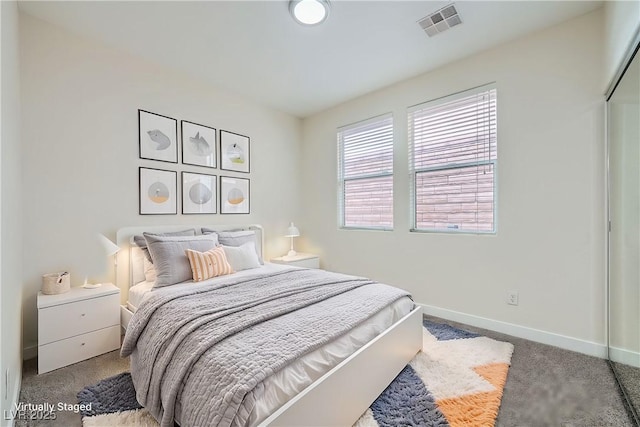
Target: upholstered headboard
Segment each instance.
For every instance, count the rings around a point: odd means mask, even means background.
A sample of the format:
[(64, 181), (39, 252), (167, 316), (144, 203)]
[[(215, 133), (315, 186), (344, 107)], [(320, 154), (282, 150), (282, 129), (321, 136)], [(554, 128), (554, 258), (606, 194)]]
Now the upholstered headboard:
[(157, 226), (135, 226), (122, 228), (117, 231), (116, 238), (116, 243), (121, 249), (117, 256), (117, 264), (116, 285), (121, 289), (121, 299), (122, 303), (126, 303), (128, 296), (128, 291), (130, 287), (144, 280), (143, 261), (144, 256), (142, 252), (133, 242), (134, 235), (140, 235), (144, 232), (159, 233), (180, 231), (192, 228), (196, 230), (196, 234), (201, 234), (201, 229), (206, 228), (217, 231), (253, 230), (256, 234), (256, 247), (259, 253), (260, 257), (264, 258), (264, 243), (263, 228), (259, 225), (255, 224), (247, 225), (218, 225), (204, 224), (202, 225), (179, 225)]

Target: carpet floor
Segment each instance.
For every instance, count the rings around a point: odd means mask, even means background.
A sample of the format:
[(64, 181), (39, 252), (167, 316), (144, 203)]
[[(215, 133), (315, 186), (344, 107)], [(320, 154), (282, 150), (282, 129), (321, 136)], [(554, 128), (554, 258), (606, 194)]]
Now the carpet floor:
[[(496, 424), (499, 427), (541, 427), (546, 426), (569, 427), (633, 427), (608, 364), (604, 360), (506, 335), (432, 317), (426, 317), (432, 321), (445, 323), (498, 340), (512, 343), (515, 347)], [(77, 404), (76, 394), (84, 387), (105, 378), (130, 369), (128, 359), (121, 359), (116, 351), (42, 375), (37, 375), (37, 360), (25, 361), (20, 398), (20, 402), (36, 404), (43, 402)], [(52, 421), (33, 421), (17, 420), (15, 426), (63, 426), (70, 427), (81, 426), (80, 414), (70, 411), (56, 411), (57, 419)]]
[(640, 368), (634, 367), (632, 366), (614, 362), (613, 364), (617, 372), (618, 379), (625, 388), (628, 397), (632, 405), (636, 408), (636, 412), (640, 414)]
[(431, 317), (426, 318), (439, 321), (475, 332), (497, 340), (510, 342), (515, 346), (500, 409), (496, 423), (497, 427), (622, 427), (635, 427), (627, 412), (613, 375), (606, 360), (483, 329)]

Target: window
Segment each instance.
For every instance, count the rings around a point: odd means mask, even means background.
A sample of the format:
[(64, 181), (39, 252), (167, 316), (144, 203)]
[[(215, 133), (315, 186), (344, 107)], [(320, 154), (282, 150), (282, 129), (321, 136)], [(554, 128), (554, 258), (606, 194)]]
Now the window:
[(496, 90), (492, 85), (480, 88), (433, 101), (410, 108), (408, 116), (409, 128), (410, 181), (412, 185), (412, 195), (413, 231), (443, 231), (485, 233), (495, 232), (495, 187), (497, 152), (496, 121)]
[(365, 228), (390, 230), (393, 226), (393, 119), (391, 113), (354, 124), (339, 128), (337, 133), (339, 162), (338, 174), (340, 217), (340, 225), (344, 228)]

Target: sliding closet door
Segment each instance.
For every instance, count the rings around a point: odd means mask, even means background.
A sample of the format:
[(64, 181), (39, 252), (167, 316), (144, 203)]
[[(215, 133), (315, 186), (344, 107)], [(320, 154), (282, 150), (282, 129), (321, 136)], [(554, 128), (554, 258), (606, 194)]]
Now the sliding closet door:
[(630, 402), (636, 409), (640, 409), (640, 55), (636, 54), (610, 98), (608, 103), (609, 187), (609, 214), (611, 225), (609, 236), (609, 357), (615, 372)]

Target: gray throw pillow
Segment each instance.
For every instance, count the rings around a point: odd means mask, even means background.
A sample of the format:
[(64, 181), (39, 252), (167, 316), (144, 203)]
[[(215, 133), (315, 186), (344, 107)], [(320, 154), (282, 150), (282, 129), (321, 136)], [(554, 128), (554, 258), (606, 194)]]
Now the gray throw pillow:
[[(135, 235), (133, 239), (135, 244), (141, 249), (145, 257), (149, 262), (153, 263), (151, 256), (147, 247), (147, 243), (145, 237), (142, 235)], [(161, 233), (145, 233), (148, 234), (158, 236), (195, 236), (196, 234), (195, 229), (189, 229), (185, 230), (173, 232)]]
[(156, 280), (153, 287), (161, 287), (183, 282), (193, 278), (190, 264), (188, 258), (185, 253), (185, 249), (189, 249), (201, 252), (205, 252), (214, 248), (218, 245), (218, 240), (216, 236), (159, 236), (147, 233), (143, 233), (156, 270)]
[(259, 243), (256, 239), (256, 232), (252, 230), (221, 231), (216, 231), (206, 228), (202, 228), (201, 231), (203, 235), (217, 234), (219, 243), (224, 246), (237, 247), (249, 242), (253, 242), (260, 264), (264, 264), (261, 254), (258, 248)]

